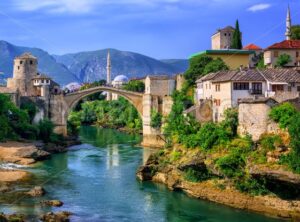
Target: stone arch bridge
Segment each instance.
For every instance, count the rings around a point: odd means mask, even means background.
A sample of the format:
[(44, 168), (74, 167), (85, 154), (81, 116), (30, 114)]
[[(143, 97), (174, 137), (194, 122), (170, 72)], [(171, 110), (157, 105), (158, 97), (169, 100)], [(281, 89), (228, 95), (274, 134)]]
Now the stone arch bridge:
[(104, 86), (100, 86), (64, 95), (52, 95), (50, 101), (50, 107), (49, 112), (51, 121), (56, 125), (55, 132), (62, 134), (67, 135), (67, 122), (68, 116), (71, 111), (76, 105), (80, 100), (90, 95), (100, 92), (108, 92), (116, 94), (123, 97), (129, 101), (137, 110), (141, 117), (143, 122), (143, 145), (148, 146), (161, 146), (164, 144), (164, 140), (160, 132), (150, 126), (151, 118), (151, 110), (155, 109), (166, 116), (170, 112), (172, 104), (170, 97), (163, 97), (156, 95), (146, 94), (129, 91), (112, 87)]

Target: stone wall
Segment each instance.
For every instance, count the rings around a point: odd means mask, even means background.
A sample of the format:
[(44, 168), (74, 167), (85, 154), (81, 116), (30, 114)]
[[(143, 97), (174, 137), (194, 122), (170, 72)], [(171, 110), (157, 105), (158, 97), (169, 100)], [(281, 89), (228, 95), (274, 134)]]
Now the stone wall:
[(242, 101), (239, 105), (239, 119), (238, 134), (242, 136), (251, 135), (254, 141), (258, 141), (262, 134), (269, 133), (276, 133), (281, 132), (277, 124), (269, 118), (269, 113), (271, 109), (276, 103), (273, 99), (267, 99), (269, 100), (253, 101)]

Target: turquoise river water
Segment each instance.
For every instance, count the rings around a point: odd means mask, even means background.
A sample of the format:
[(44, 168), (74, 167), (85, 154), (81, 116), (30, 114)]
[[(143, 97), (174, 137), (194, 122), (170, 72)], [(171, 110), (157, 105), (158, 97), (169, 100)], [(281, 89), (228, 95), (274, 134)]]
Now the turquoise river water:
[[(180, 192), (171, 192), (163, 185), (137, 181), (135, 174), (137, 169), (150, 154), (151, 150), (134, 146), (142, 139), (137, 135), (130, 135), (113, 130), (90, 127), (82, 127), (80, 135), (83, 144), (71, 147), (69, 152), (55, 155), (49, 160), (40, 163), (35, 167), (26, 169), (34, 173), (34, 178), (25, 184), (20, 185), (20, 190), (41, 184), (47, 191), (46, 196), (34, 200), (22, 196), (9, 198), (5, 201), (0, 201), (0, 211), (7, 213), (16, 212), (34, 216), (45, 212), (66, 210), (74, 213), (70, 221), (87, 222), (162, 222), (167, 221), (176, 222), (275, 222), (280, 220), (267, 217), (260, 215), (238, 210), (217, 204), (192, 198)], [(38, 202), (48, 199), (58, 199), (64, 202), (64, 206), (58, 209), (43, 207)]]

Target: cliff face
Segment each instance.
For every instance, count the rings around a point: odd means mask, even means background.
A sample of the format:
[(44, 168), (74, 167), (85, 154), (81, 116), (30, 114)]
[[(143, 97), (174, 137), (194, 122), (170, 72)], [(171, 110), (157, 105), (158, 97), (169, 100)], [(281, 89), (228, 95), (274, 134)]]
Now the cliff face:
[[(261, 194), (257, 196), (242, 192), (236, 189), (230, 179), (224, 177), (216, 168), (210, 158), (199, 151), (185, 151), (181, 157), (174, 160), (174, 151), (168, 151), (164, 150), (152, 155), (144, 166), (140, 167), (137, 173), (137, 177), (141, 180), (149, 180), (160, 183), (166, 184), (170, 190), (181, 190), (193, 197), (215, 202), (230, 206), (235, 208), (247, 210), (263, 214), (284, 218), (292, 218), (296, 221), (300, 221), (300, 206), (299, 195), (293, 194), (295, 198), (280, 198), (280, 196), (274, 193), (262, 196)], [(258, 166), (252, 169), (252, 173), (259, 177), (263, 177), (268, 182), (275, 183), (277, 188), (288, 189), (287, 187), (294, 189), (299, 189), (300, 183), (300, 177), (283, 169), (269, 169), (265, 167)], [(202, 175), (198, 181), (194, 181), (187, 173), (191, 170), (194, 172), (202, 172), (197, 175)]]

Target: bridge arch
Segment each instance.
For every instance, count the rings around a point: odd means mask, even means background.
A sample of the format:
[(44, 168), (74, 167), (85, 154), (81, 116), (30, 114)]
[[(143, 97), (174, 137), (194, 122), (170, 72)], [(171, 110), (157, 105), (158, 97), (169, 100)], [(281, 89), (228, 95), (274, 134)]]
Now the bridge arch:
[(131, 103), (137, 110), (141, 117), (143, 116), (143, 94), (141, 93), (134, 92), (120, 89), (116, 88), (103, 86), (98, 86), (100, 87), (96, 87), (76, 92), (65, 95), (64, 98), (67, 107), (66, 110), (65, 114), (65, 118), (66, 120), (70, 112), (76, 105), (79, 101), (88, 96), (99, 92), (108, 92), (116, 94), (123, 97)]

